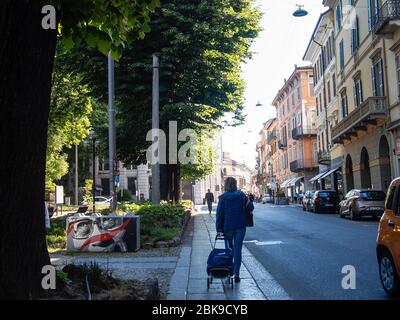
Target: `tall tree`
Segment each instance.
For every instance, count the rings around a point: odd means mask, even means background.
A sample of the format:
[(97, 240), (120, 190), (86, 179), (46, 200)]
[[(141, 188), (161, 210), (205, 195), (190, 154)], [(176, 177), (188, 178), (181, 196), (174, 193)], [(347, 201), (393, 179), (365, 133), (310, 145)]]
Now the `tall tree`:
[[(194, 0), (190, 1), (164, 0), (152, 16), (150, 25), (151, 30), (144, 39), (136, 42), (127, 48), (123, 57), (116, 66), (116, 94), (119, 125), (117, 129), (117, 145), (119, 157), (126, 162), (138, 164), (146, 161), (145, 152), (150, 143), (146, 139), (146, 134), (151, 128), (152, 67), (151, 62), (152, 53), (160, 52), (161, 65), (160, 74), (160, 127), (168, 133), (168, 121), (178, 121), (178, 129), (190, 128), (199, 132), (212, 130), (220, 127), (221, 117), (228, 113), (232, 115), (234, 125), (242, 122), (244, 82), (241, 77), (241, 64), (251, 57), (250, 46), (259, 31), (260, 12), (254, 7), (254, 0)], [(89, 85), (94, 96), (106, 99), (106, 90), (104, 78), (105, 61), (98, 58), (97, 52), (80, 47), (71, 54), (60, 56), (68, 70), (81, 73), (85, 84)], [(162, 198), (170, 199), (179, 193), (171, 194), (171, 190), (176, 190), (179, 167), (172, 164), (161, 167)], [(206, 172), (207, 166), (196, 165), (192, 171), (200, 177)]]
[[(46, 30), (42, 28), (42, 7), (46, 1), (36, 0), (1, 0), (0, 5), (0, 104), (2, 111), (0, 131), (4, 153), (0, 161), (0, 192), (2, 196), (0, 202), (1, 211), (0, 216), (0, 298), (28, 298), (37, 293), (40, 287), (42, 266), (50, 263), (45, 240), (44, 213), (44, 196), (47, 130), (49, 110), (52, 72), (58, 30)], [(68, 48), (85, 42), (106, 54), (110, 49), (116, 59), (121, 56), (123, 46), (137, 39), (142, 38), (149, 27), (149, 13), (158, 4), (157, 0), (124, 1), (100, 0), (54, 0), (48, 1), (57, 7), (58, 28), (64, 43)]]
[(88, 95), (88, 89), (80, 84), (76, 76), (61, 72), (56, 67), (53, 75), (52, 88), (47, 139), (46, 166), (46, 186), (52, 185), (56, 181), (61, 179), (68, 171), (67, 153), (66, 151), (75, 145), (79, 145), (88, 134), (91, 123), (90, 117), (93, 111), (91, 99)]

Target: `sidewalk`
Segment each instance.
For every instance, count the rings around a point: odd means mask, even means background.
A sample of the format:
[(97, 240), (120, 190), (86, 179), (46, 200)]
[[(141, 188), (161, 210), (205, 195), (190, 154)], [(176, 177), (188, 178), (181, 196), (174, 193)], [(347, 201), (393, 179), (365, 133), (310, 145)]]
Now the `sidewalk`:
[(273, 300), (286, 300), (290, 298), (283, 289), (248, 250), (244, 245), (242, 253), (241, 279), (241, 283), (235, 283), (234, 290), (226, 282), (226, 280), (215, 280), (211, 285), (210, 289), (207, 289), (207, 276), (206, 269), (208, 256), (212, 248), (216, 234), (215, 227), (215, 206), (211, 215), (208, 214), (207, 206), (196, 206), (197, 213), (193, 216), (186, 232), (181, 251), (176, 267), (169, 286), (168, 300), (264, 300), (268, 299)]

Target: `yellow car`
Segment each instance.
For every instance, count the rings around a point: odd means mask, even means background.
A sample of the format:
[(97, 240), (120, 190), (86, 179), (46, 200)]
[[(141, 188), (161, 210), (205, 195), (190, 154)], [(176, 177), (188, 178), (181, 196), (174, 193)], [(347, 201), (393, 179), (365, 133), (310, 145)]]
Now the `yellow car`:
[(392, 181), (386, 196), (384, 213), (380, 221), (377, 240), (377, 254), (381, 284), (388, 295), (393, 297), (400, 295), (400, 178), (397, 178)]

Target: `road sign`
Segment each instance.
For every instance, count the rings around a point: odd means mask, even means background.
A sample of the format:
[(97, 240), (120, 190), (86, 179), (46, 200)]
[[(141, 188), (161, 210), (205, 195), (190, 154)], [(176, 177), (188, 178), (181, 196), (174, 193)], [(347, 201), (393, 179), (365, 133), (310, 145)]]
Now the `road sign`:
[(64, 202), (64, 195), (63, 186), (56, 186), (55, 194), (56, 204), (63, 204)]
[(120, 181), (120, 177), (121, 176), (118, 175), (114, 176), (114, 185), (117, 187), (119, 187)]

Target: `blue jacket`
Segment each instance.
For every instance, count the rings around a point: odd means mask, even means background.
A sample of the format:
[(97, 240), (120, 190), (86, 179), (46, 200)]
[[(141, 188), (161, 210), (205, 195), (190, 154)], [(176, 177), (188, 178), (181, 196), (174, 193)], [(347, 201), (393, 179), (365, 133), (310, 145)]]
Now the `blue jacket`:
[[(239, 191), (234, 191), (230, 192), (226, 192), (220, 196), (217, 208), (216, 219), (216, 228), (217, 232), (226, 232), (237, 229), (245, 228), (247, 225), (247, 220), (246, 215), (244, 211), (244, 204), (247, 198), (243, 192)], [(250, 210), (254, 209), (253, 203), (249, 200), (248, 206)]]

